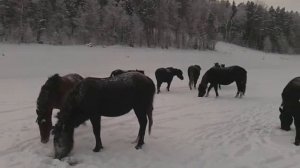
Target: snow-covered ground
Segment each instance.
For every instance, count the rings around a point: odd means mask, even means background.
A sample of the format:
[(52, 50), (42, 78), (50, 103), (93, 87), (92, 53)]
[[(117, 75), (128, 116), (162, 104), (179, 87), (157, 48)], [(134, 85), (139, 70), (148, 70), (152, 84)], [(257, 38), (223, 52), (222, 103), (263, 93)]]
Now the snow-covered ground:
[[(111, 168), (156, 168), (160, 167), (167, 168), (255, 168), (300, 168), (300, 148), (293, 145), (295, 134), (294, 125), (289, 133), (279, 129), (280, 124), (278, 108), (281, 102), (280, 94), (289, 80), (300, 75), (300, 55), (295, 56), (268, 54), (224, 43), (218, 43), (215, 51), (201, 51), (191, 50), (135, 48), (116, 46), (109, 47), (63, 46), (35, 45), (22, 45), (0, 44), (0, 168), (44, 168), (57, 167), (96, 168), (100, 167)], [(117, 118), (103, 118), (101, 134), (104, 150), (98, 153), (92, 152), (95, 142), (90, 123), (75, 130), (75, 144), (70, 156), (61, 161), (53, 158), (53, 142), (52, 136), (48, 144), (40, 144), (38, 127), (36, 123), (35, 103), (40, 87), (52, 74), (57, 73), (62, 75), (75, 72), (85, 76), (107, 77), (111, 71), (118, 68), (125, 69), (143, 69), (155, 82), (154, 73), (157, 68), (172, 66), (183, 70), (185, 79), (182, 81), (174, 77), (170, 93), (165, 90), (166, 84), (162, 85), (161, 94), (155, 95), (155, 99), (153, 115), (154, 123), (151, 136), (145, 135), (145, 144), (141, 150), (136, 150), (131, 142), (136, 138), (139, 126), (136, 118), (133, 112)], [(213, 89), (208, 98), (198, 98), (196, 89), (192, 91), (188, 90), (187, 69), (189, 65), (197, 64), (202, 67), (200, 80), (206, 70), (216, 62), (224, 63), (228, 65), (240, 65), (248, 71), (248, 81), (246, 95), (242, 100), (234, 98), (236, 91), (235, 84), (222, 87), (219, 98), (215, 98)]]

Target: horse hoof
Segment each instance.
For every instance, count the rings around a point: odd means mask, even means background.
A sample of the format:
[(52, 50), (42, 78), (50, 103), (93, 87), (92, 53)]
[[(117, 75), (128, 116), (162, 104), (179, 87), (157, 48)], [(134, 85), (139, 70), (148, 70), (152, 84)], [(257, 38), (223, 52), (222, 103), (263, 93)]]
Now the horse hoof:
[(138, 150), (142, 148), (142, 145), (137, 145), (135, 146), (136, 150)]
[(290, 131), (292, 129), (288, 128), (280, 128), (285, 131)]
[(137, 144), (135, 147), (137, 150), (142, 148), (142, 147), (144, 143), (144, 142)]
[(41, 140), (41, 143), (45, 144), (48, 143), (49, 139), (44, 139), (46, 140)]
[(299, 146), (300, 144), (300, 140), (296, 140), (294, 144), (297, 146)]
[(95, 147), (93, 150), (93, 152), (98, 152), (102, 150), (103, 149), (103, 145), (102, 147)]

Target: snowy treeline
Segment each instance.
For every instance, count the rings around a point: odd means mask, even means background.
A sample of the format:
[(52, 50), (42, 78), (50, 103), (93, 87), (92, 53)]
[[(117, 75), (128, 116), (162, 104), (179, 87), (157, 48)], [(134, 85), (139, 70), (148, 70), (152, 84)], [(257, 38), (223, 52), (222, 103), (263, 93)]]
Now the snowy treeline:
[(33, 42), (55, 44), (81, 44), (92, 43), (105, 45), (118, 44), (134, 46), (190, 48), (201, 49), (214, 49), (217, 40), (222, 40), (257, 49), (269, 52), (290, 53), (300, 53), (300, 18), (299, 13), (287, 11), (283, 8), (266, 7), (262, 4), (250, 2), (238, 4), (224, 0), (216, 1), (218, 0), (0, 0), (0, 41), (11, 42)]

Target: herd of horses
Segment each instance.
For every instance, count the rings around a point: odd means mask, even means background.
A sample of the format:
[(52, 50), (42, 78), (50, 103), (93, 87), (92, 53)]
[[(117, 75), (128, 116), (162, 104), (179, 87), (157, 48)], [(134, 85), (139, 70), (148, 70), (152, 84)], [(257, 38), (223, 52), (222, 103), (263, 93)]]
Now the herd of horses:
[[(37, 107), (36, 109), (37, 117), (36, 121), (39, 127), (41, 142), (48, 143), (51, 130), (54, 137), (54, 144), (55, 158), (61, 159), (68, 155), (73, 147), (74, 139), (74, 129), (87, 120), (91, 121), (96, 142), (93, 152), (98, 152), (103, 148), (100, 135), (101, 127), (101, 116), (114, 117), (120, 116), (125, 114), (132, 110), (135, 112), (139, 123), (139, 131), (135, 141), (136, 145), (136, 150), (142, 148), (147, 125), (149, 121), (148, 133), (151, 134), (151, 127), (153, 123), (152, 115), (153, 107), (153, 101), (155, 93), (159, 94), (162, 83), (167, 83), (167, 91), (170, 91), (170, 86), (174, 76), (182, 80), (184, 79), (182, 70), (172, 67), (158, 68), (155, 72), (156, 82), (157, 80), (156, 88), (152, 79), (145, 75), (144, 70), (124, 70), (118, 69), (113, 71), (109, 77), (105, 78), (83, 77), (77, 74), (70, 74), (63, 76), (56, 74), (50, 77), (41, 88), (37, 101)], [(242, 98), (246, 92), (247, 75), (247, 71), (243, 68), (239, 66), (230, 66), (226, 67), (217, 63), (205, 72), (198, 87), (198, 97), (208, 96), (211, 89), (213, 87), (217, 98), (219, 96), (218, 89), (221, 89), (220, 85), (228, 85), (235, 82), (237, 87), (236, 97)], [(282, 103), (279, 109), (280, 113), (281, 129), (288, 131), (293, 121), (296, 127), (296, 132), (295, 145), (300, 145), (300, 111), (300, 93), (300, 76), (289, 82), (282, 92)], [(198, 65), (191, 65), (188, 69), (188, 73), (189, 81), (188, 85), (190, 90), (196, 89), (196, 85), (200, 75), (201, 67)], [(52, 112), (53, 108), (61, 110), (57, 114), (57, 123), (53, 127), (52, 122)]]

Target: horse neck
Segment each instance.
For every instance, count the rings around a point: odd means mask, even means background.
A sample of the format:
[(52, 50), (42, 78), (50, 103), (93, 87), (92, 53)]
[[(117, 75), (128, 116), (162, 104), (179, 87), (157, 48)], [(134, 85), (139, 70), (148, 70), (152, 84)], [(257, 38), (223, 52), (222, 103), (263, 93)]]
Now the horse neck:
[[(51, 118), (52, 114), (52, 111), (54, 107), (53, 101), (52, 103), (49, 99), (49, 93), (46, 95), (44, 95), (43, 91), (42, 89), (37, 100), (37, 111), (38, 111), (37, 113), (38, 117), (41, 117), (46, 119)], [(47, 96), (46, 99), (44, 96)]]
[(79, 105), (81, 100), (80, 99), (78, 95), (80, 92), (80, 87), (78, 84), (74, 89), (69, 92), (68, 96), (67, 96), (61, 111), (58, 113), (58, 117), (62, 122), (72, 126), (75, 127), (79, 126), (81, 124), (88, 119), (88, 117), (84, 115), (82, 111), (78, 106)]
[(201, 86), (203, 86), (207, 87), (208, 83), (209, 83), (207, 73), (205, 73), (203, 77), (202, 78), (202, 79), (200, 83)]
[(177, 70), (175, 69), (171, 69), (170, 71), (173, 77), (176, 76), (180, 75), (179, 74)]

